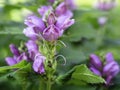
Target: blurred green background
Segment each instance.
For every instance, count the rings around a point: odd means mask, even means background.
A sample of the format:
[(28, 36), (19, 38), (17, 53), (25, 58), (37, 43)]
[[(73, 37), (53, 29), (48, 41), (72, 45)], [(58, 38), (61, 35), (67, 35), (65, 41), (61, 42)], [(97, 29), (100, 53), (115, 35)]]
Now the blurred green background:
[[(116, 61), (120, 62), (120, 11), (120, 0), (118, 0), (117, 5), (116, 7), (111, 10), (107, 11), (101, 11), (94, 8), (94, 5), (97, 0), (75, 0), (78, 8), (74, 12), (74, 17), (76, 21), (75, 24), (66, 31), (64, 36), (60, 39), (67, 45), (67, 47), (60, 50), (60, 54), (64, 55), (66, 57), (67, 61), (66, 65), (63, 67), (60, 63), (58, 70), (61, 74), (65, 72), (75, 65), (83, 63), (87, 63), (89, 59), (89, 55), (92, 53), (95, 53), (103, 57), (108, 52), (112, 52)], [(43, 5), (47, 4), (45, 0), (0, 0), (0, 66), (2, 66), (7, 65), (5, 61), (5, 57), (8, 56), (12, 56), (12, 55), (9, 49), (9, 44), (13, 43), (19, 46), (21, 41), (27, 41), (27, 39), (23, 34), (22, 32), (25, 27), (24, 23), (24, 19), (33, 12), (37, 14), (38, 16), (37, 9), (37, 8)], [(0, 90), (17, 90), (21, 89), (20, 85), (16, 82), (12, 81), (11, 79), (9, 80), (5, 78), (0, 78)], [(58, 85), (55, 90), (61, 90), (59, 89), (66, 90), (95, 90), (94, 86), (83, 87), (75, 86), (64, 86), (60, 87)], [(98, 18), (100, 17), (103, 16), (107, 17), (107, 21), (104, 26), (100, 26), (98, 22)], [(113, 90), (118, 90), (120, 82), (120, 75), (118, 75), (115, 80), (116, 80), (115, 85), (110, 89)]]

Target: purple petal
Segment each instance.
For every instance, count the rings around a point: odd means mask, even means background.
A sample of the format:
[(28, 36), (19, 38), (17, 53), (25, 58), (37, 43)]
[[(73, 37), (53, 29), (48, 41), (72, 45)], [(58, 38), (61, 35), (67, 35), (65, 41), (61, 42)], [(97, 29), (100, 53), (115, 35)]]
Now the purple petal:
[(71, 26), (71, 25), (75, 23), (74, 19), (70, 19), (69, 17), (64, 16), (60, 16), (57, 21), (56, 24), (57, 27), (61, 29), (65, 29), (64, 30)]
[(17, 63), (15, 59), (12, 57), (8, 57), (4, 60), (6, 60), (7, 64), (11, 66)]
[(30, 16), (25, 20), (25, 24), (31, 27), (33, 26), (36, 27), (40, 27), (38, 28), (42, 31), (45, 29), (45, 25), (41, 18), (38, 17), (34, 15), (33, 15), (31, 16)]
[(46, 12), (49, 12), (47, 11), (52, 10), (52, 7), (50, 6), (43, 6), (38, 9), (38, 13), (42, 16), (44, 16)]
[(36, 41), (30, 40), (26, 43), (26, 46), (28, 50), (29, 57), (32, 61), (34, 59), (35, 55), (35, 54), (39, 52), (37, 44), (34, 42)]
[(110, 71), (109, 71), (113, 77), (117, 75), (120, 71), (119, 65), (116, 63), (113, 67), (113, 69), (112, 67)]
[(63, 3), (60, 3), (57, 7), (55, 11), (56, 15), (59, 16), (63, 14), (67, 11), (67, 5), (66, 7), (65, 2), (61, 2)]
[(28, 28), (24, 29), (23, 33), (28, 37), (33, 40), (36, 40), (37, 39), (36, 34), (34, 30), (34, 27), (26, 27)]
[(22, 53), (19, 57), (18, 56), (16, 60), (17, 62), (18, 63), (23, 60), (28, 60), (28, 58), (26, 54), (27, 53)]
[(106, 62), (108, 63), (114, 61), (114, 57), (113, 57), (112, 53), (107, 53), (105, 59), (106, 57)]
[(90, 70), (97, 75), (102, 76), (101, 72), (95, 68), (94, 67), (90, 67)]
[(106, 84), (108, 87), (111, 83), (113, 77), (111, 75), (107, 77), (106, 80)]
[(112, 69), (114, 65), (115, 65), (117, 64), (113, 61), (105, 65), (103, 69), (103, 73), (106, 75), (109, 75), (110, 70)]
[(50, 25), (55, 23), (56, 22), (56, 18), (54, 13), (52, 12), (51, 12), (48, 17), (47, 19), (47, 23)]
[(19, 50), (18, 49), (14, 44), (10, 44), (10, 46), (9, 46), (11, 51), (15, 56), (19, 56), (20, 54)]
[(34, 71), (41, 74), (45, 72), (44, 68), (44, 64), (43, 64), (45, 59), (47, 59), (43, 56), (38, 54), (35, 58), (33, 65), (33, 67)]
[(60, 28), (58, 28), (54, 25), (49, 25), (51, 26), (47, 26), (49, 27), (45, 29), (43, 33), (43, 36), (46, 40), (51, 41), (57, 40), (61, 35), (63, 33), (58, 29)]
[(36, 51), (34, 52), (38, 51), (38, 47), (36, 43), (34, 42), (36, 41), (30, 40), (26, 43), (26, 46), (29, 52), (30, 51)]
[(65, 0), (66, 5), (72, 10), (75, 10), (76, 8), (76, 6), (74, 0)]
[(94, 67), (100, 70), (102, 67), (102, 63), (100, 59), (97, 55), (93, 54), (91, 54), (90, 57), (90, 63), (94, 66), (96, 66)]

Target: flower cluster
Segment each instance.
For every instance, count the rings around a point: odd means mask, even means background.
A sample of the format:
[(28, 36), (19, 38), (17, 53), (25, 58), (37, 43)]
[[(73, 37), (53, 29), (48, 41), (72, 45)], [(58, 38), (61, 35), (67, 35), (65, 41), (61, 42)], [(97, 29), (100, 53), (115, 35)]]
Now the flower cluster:
[(26, 53), (24, 52), (20, 52), (17, 47), (13, 44), (11, 44), (10, 47), (10, 49), (12, 53), (14, 56), (12, 57), (8, 57), (7, 56), (6, 61), (8, 65), (13, 65), (20, 62), (22, 60), (27, 60), (28, 59)]
[(74, 24), (74, 19), (71, 19), (71, 18), (73, 15), (72, 11), (68, 9), (66, 4), (67, 3), (63, 2), (61, 3), (57, 6), (55, 10), (51, 7), (53, 6), (43, 6), (38, 9), (38, 13), (43, 17), (41, 18), (40, 18), (34, 15), (29, 16), (25, 21), (25, 23), (28, 27), (25, 29), (24, 29), (23, 33), (28, 37), (33, 40), (40, 39), (44, 39), (48, 41), (54, 41), (58, 39), (60, 37), (61, 37), (64, 31), (73, 24)]
[(116, 6), (116, 0), (110, 0), (106, 1), (102, 0), (98, 0), (98, 2), (96, 6), (96, 8), (103, 11), (110, 10)]
[(102, 61), (97, 55), (93, 54), (90, 55), (90, 70), (97, 75), (101, 76), (102, 77), (106, 80), (106, 85), (108, 86), (112, 84), (112, 79), (119, 73), (120, 69), (118, 64), (114, 59), (112, 53), (107, 53), (105, 57), (105, 61)]
[[(26, 26), (27, 24), (27, 28), (24, 29), (23, 32), (30, 40), (28, 40), (24, 46), (28, 49), (21, 52), (17, 47), (16, 48), (14, 44), (10, 45), (11, 52), (15, 55), (12, 57), (7, 57), (6, 59), (6, 63), (7, 61), (8, 65), (13, 65), (20, 62), (22, 60), (26, 60), (32, 62), (33, 62), (33, 67), (34, 71), (40, 74), (46, 73), (45, 72), (45, 65), (46, 61), (47, 63), (51, 62), (46, 60), (48, 60), (52, 59), (50, 58), (54, 56), (53, 54), (51, 57), (52, 51), (56, 52), (54, 51), (56, 50), (52, 50), (50, 49), (52, 48), (48, 46), (50, 45), (45, 45), (44, 41), (45, 42), (50, 43), (51, 46), (53, 47), (54, 47), (54, 45), (52, 46), (53, 43), (57, 41), (57, 39), (63, 35), (63, 32), (75, 22), (74, 19), (70, 19), (73, 17), (72, 9), (69, 8), (70, 6), (70, 5), (74, 6), (71, 4), (69, 3), (64, 2), (62, 2), (58, 4), (59, 5), (53, 8), (52, 6), (40, 6), (42, 7), (38, 8), (38, 12), (41, 17), (39, 17), (35, 15), (28, 16), (24, 23), (25, 23)], [(53, 3), (54, 3), (54, 0), (49, 0)], [(41, 51), (41, 47), (45, 47), (42, 49)], [(49, 49), (51, 50), (51, 52), (48, 50), (47, 49)], [(69, 4), (69, 7), (68, 7), (68, 3)], [(65, 1), (69, 2), (67, 0)], [(46, 50), (46, 46), (47, 48)], [(45, 54), (46, 53), (48, 54)]]

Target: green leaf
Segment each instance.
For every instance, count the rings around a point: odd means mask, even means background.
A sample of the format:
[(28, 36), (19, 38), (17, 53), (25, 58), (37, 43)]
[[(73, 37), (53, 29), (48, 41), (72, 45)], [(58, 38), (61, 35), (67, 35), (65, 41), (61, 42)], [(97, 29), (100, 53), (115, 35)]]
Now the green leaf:
[(76, 66), (76, 69), (74, 73), (73, 73), (71, 78), (81, 80), (79, 81), (83, 81), (87, 83), (93, 83), (91, 84), (98, 83), (105, 83), (105, 80), (101, 77), (94, 74), (88, 69), (86, 65), (78, 65), (80, 66)]
[(22, 61), (17, 64), (16, 64), (12, 66), (6, 66), (0, 67), (0, 72), (5, 72), (3, 71), (14, 69), (18, 69), (22, 68), (28, 64), (29, 63), (25, 60), (22, 60)]
[(70, 84), (82, 86), (84, 85), (91, 84), (105, 83), (105, 80), (101, 77), (94, 74), (88, 69), (86, 65), (79, 65), (77, 66), (76, 66), (67, 73), (64, 75), (59, 76), (56, 81), (58, 84)]

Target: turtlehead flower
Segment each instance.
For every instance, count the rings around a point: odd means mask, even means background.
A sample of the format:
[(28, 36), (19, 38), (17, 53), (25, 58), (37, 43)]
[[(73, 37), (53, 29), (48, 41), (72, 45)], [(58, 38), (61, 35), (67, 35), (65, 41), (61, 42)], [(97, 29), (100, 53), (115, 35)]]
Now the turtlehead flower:
[(102, 61), (99, 57), (94, 54), (91, 54), (90, 57), (90, 70), (97, 75), (101, 76), (106, 80), (106, 84), (107, 86), (111, 85), (112, 81), (113, 78), (120, 72), (120, 68), (118, 64), (114, 59), (112, 53), (107, 53), (105, 58), (105, 62)]
[(6, 57), (6, 59), (5, 59), (8, 65), (10, 65), (10, 66), (18, 63), (22, 60), (27, 60), (28, 59), (26, 53), (22, 52), (24, 53), (20, 53), (20, 52), (14, 44), (11, 44), (10, 47), (11, 52), (13, 53), (13, 57)]
[(33, 63), (33, 67), (34, 71), (40, 74), (43, 74), (45, 71), (44, 66), (44, 62), (46, 58), (42, 55), (39, 53), (35, 56), (35, 58)]
[(74, 19), (71, 19), (70, 16), (66, 16), (62, 15), (58, 17), (56, 15), (53, 11), (50, 11), (50, 12), (46, 18), (46, 20), (44, 21), (41, 19), (35, 16), (29, 17), (29, 19), (25, 20), (25, 23), (28, 27), (25, 29), (24, 29), (23, 33), (28, 37), (33, 40), (38, 40), (36, 39), (40, 38), (44, 39), (43, 38), (48, 41), (54, 41), (58, 39), (60, 37), (61, 37), (64, 31), (65, 30), (73, 24), (74, 24), (75, 20), (74, 22)]

